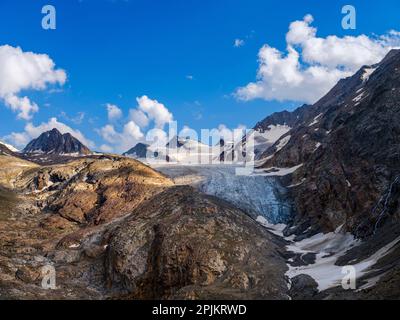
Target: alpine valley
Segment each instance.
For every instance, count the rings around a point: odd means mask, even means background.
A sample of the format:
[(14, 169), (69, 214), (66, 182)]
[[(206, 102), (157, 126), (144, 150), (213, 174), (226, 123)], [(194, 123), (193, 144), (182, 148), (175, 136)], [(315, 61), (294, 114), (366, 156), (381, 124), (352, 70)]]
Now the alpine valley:
[[(185, 137), (176, 137), (165, 146), (166, 161), (154, 163), (146, 160), (146, 155), (157, 152), (142, 142), (121, 155), (94, 152), (70, 134), (62, 134), (56, 128), (41, 134), (20, 151), (4, 143), (0, 143), (0, 299), (260, 299), (277, 300), (302, 299), (399, 299), (400, 292), (400, 51), (392, 50), (379, 64), (363, 67), (351, 77), (341, 80), (314, 105), (304, 105), (292, 112), (287, 111), (276, 113), (262, 120), (238, 143), (222, 139), (212, 147)], [(237, 174), (238, 167), (225, 159), (240, 156), (254, 161), (257, 167), (248, 175)], [(56, 287), (51, 291), (42, 287), (43, 267), (51, 265), (56, 272)], [(354, 272), (356, 290), (347, 290), (343, 283), (346, 273)], [(211, 158), (214, 164), (202, 165), (195, 161), (199, 156)], [(244, 154), (249, 140), (254, 141), (253, 153)]]

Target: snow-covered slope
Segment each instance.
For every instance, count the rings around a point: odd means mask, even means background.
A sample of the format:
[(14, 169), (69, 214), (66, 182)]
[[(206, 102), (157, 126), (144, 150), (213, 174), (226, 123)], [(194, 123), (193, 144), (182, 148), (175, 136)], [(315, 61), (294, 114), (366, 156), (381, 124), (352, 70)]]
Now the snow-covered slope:
[(202, 158), (207, 159), (211, 156), (213, 152), (213, 148), (198, 141), (192, 140), (193, 139), (178, 138), (176, 144), (170, 142), (167, 146), (166, 153), (169, 158), (169, 162), (173, 162), (191, 164), (197, 164), (202, 163), (201, 160)]
[[(168, 163), (197, 165), (227, 163), (240, 163), (244, 161), (252, 161), (257, 158), (291, 129), (288, 125), (277, 125), (271, 125), (265, 130), (252, 130), (242, 137), (239, 136), (239, 142), (228, 139), (221, 138), (219, 142), (214, 145), (208, 145), (198, 141), (188, 138), (174, 138), (164, 146), (157, 146), (147, 145), (140, 143), (123, 155), (136, 158), (144, 162), (150, 163)], [(146, 158), (147, 153), (156, 155), (156, 159), (152, 156)]]
[(172, 140), (164, 146), (155, 145), (147, 145), (140, 143), (123, 155), (135, 158), (143, 162), (150, 164), (179, 164), (190, 165), (209, 164), (213, 163), (218, 164), (219, 162), (218, 158), (221, 151), (221, 146), (218, 145), (214, 146), (210, 146), (194, 140), (192, 139), (179, 137)]
[(0, 140), (0, 144), (4, 146), (10, 150), (10, 151), (15, 152), (19, 152), (19, 150), (13, 146), (9, 144), (5, 143), (1, 141)]
[(245, 153), (247, 161), (259, 160), (264, 152), (269, 148), (275, 144), (281, 137), (288, 133), (292, 129), (287, 125), (283, 124), (283, 125), (278, 124), (276, 125), (270, 125), (265, 129), (261, 129), (261, 128), (248, 132), (241, 142), (236, 144), (234, 150), (232, 150), (228, 157), (230, 159), (237, 159), (241, 154)]

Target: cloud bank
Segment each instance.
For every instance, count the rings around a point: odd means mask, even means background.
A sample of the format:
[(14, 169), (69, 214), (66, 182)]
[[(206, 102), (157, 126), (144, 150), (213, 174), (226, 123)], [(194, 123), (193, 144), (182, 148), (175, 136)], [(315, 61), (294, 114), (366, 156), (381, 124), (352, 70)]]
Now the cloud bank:
[(258, 56), (259, 66), (257, 74), (257, 81), (248, 84), (238, 89), (235, 94), (238, 99), (247, 101), (259, 98), (267, 100), (294, 101), (309, 103), (314, 103), (325, 94), (342, 78), (350, 76), (363, 66), (378, 63), (392, 49), (400, 46), (400, 34), (396, 31), (391, 31), (384, 35), (371, 38), (365, 35), (338, 37), (334, 35), (323, 38), (317, 36), (317, 29), (312, 26), (313, 20), (312, 15), (306, 15), (303, 20), (292, 22), (286, 35), (287, 48), (285, 54), (267, 44), (260, 49)]
[(166, 108), (164, 104), (160, 103), (156, 100), (151, 99), (145, 95), (136, 99), (138, 104), (138, 110), (145, 114), (149, 120), (153, 120), (156, 127), (162, 129), (165, 125), (173, 120), (173, 116), (171, 112)]
[(118, 106), (111, 104), (107, 104), (108, 120), (110, 121), (114, 121), (120, 119), (122, 116), (122, 111)]
[(36, 54), (32, 52), (24, 52), (21, 48), (4, 45), (0, 47), (0, 98), (6, 106), (16, 113), (19, 119), (30, 120), (33, 114), (39, 110), (38, 105), (26, 96), (20, 97), (20, 92), (24, 90), (44, 90), (49, 84), (64, 84), (66, 80), (66, 74), (64, 70), (60, 69), (55, 69), (55, 64), (49, 56), (45, 54)]
[[(145, 95), (136, 98), (137, 104), (137, 108), (129, 110), (129, 114), (127, 122), (117, 129), (115, 124), (110, 123), (97, 130), (98, 134), (108, 143), (101, 145), (100, 150), (106, 152), (124, 152), (136, 145), (139, 142), (143, 142), (145, 139), (145, 133), (142, 131), (152, 123), (154, 126), (151, 133), (160, 137), (158, 138), (165, 140), (166, 134), (164, 130), (165, 125), (173, 120), (173, 116), (166, 106), (154, 99), (152, 99)], [(122, 110), (116, 105), (107, 104), (108, 118), (110, 122), (123, 116)]]

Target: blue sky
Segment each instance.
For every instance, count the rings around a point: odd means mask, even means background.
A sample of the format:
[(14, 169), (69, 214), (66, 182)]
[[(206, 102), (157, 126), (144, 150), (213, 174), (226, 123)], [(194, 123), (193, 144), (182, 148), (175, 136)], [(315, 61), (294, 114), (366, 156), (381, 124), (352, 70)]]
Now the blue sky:
[[(29, 121), (17, 119), (16, 114), (6, 107), (4, 101), (0, 101), (0, 137), (4, 137), (13, 132), (23, 132), (27, 122), (36, 126), (52, 117), (81, 132), (98, 147), (106, 142), (98, 133), (98, 129), (108, 124), (106, 103), (116, 104), (125, 114), (115, 125), (116, 130), (123, 125), (129, 110), (137, 105), (136, 98), (145, 95), (165, 105), (180, 125), (187, 125), (196, 130), (215, 127), (221, 124), (234, 128), (241, 124), (251, 127), (271, 113), (300, 105), (302, 101), (289, 101), (281, 102), (258, 99), (243, 102), (233, 95), (237, 89), (255, 80), (258, 66), (257, 54), (263, 45), (267, 44), (284, 52), (287, 45), (285, 38), (290, 22), (303, 19), (306, 14), (312, 14), (314, 18), (313, 26), (318, 28), (318, 37), (325, 37), (329, 35), (348, 36), (383, 34), (392, 29), (399, 30), (400, 3), (394, 0), (368, 1), (324, 1), (302, 0), (295, 1), (241, 0), (95, 0), (43, 1), (1, 0), (0, 5), (0, 45), (20, 46), (24, 52), (45, 53), (55, 62), (57, 68), (65, 69), (68, 81), (57, 90), (51, 85), (43, 90), (30, 90), (19, 93), (27, 96), (39, 106), (39, 110)], [(41, 29), (41, 7), (46, 4), (55, 5), (57, 12), (57, 30), (46, 30)], [(357, 30), (343, 30), (341, 26), (341, 6), (351, 3), (357, 10)], [(234, 47), (235, 38), (244, 40), (244, 46)], [(77, 116), (84, 113), (85, 117), (77, 122)]]

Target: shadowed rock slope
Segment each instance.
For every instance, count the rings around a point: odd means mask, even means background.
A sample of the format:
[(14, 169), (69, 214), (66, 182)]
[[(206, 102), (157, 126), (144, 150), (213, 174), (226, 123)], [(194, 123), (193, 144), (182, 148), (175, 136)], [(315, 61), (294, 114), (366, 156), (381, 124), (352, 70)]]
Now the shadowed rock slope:
[(55, 128), (50, 131), (44, 132), (37, 138), (33, 140), (24, 148), (23, 153), (30, 154), (40, 153), (45, 154), (55, 154), (66, 155), (70, 154), (87, 155), (91, 153), (89, 149), (78, 140), (69, 133), (62, 134)]
[(193, 188), (181, 186), (170, 189), (142, 205), (120, 226), (111, 233), (107, 256), (107, 274), (111, 286), (126, 290), (131, 298), (148, 299), (180, 298), (191, 299), (286, 299), (287, 286), (284, 277), (286, 266), (279, 252), (279, 243), (275, 238), (253, 220), (237, 209), (217, 198), (198, 194)]

